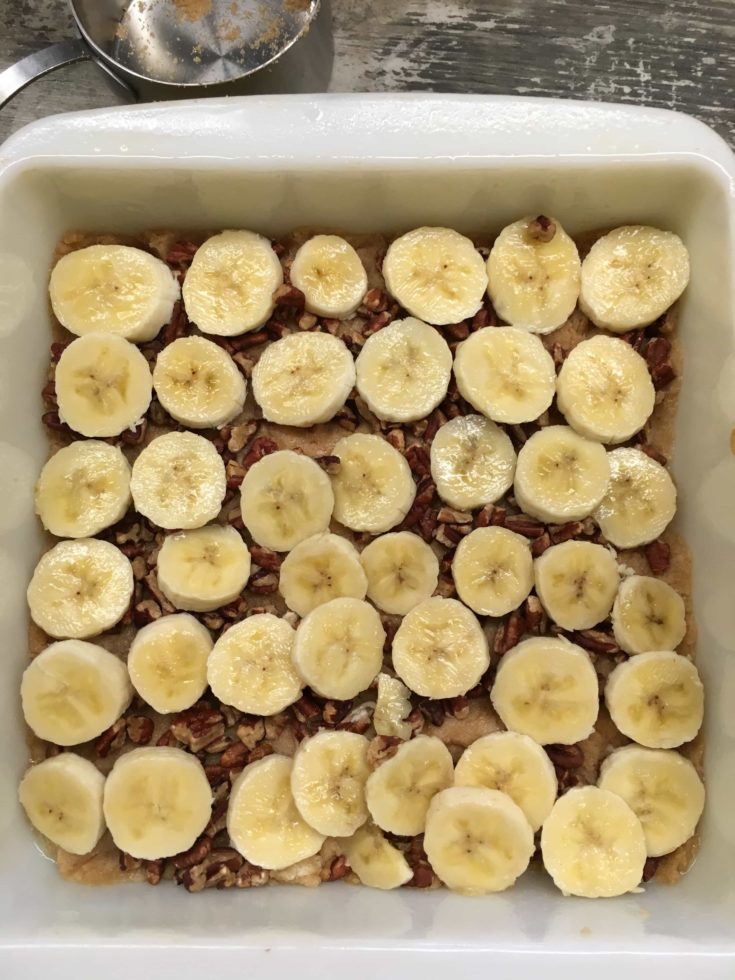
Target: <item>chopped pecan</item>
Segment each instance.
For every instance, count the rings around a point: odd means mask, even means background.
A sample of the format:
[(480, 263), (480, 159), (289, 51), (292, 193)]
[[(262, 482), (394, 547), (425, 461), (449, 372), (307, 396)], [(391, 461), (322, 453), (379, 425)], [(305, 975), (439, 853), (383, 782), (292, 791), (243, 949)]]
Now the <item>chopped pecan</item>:
[(533, 557), (537, 557), (550, 547), (552, 542), (548, 532), (544, 532), (541, 536), (533, 540), (531, 545), (531, 549)]
[(357, 429), (358, 421), (357, 415), (348, 405), (344, 405), (340, 411), (335, 415), (334, 419), (340, 427), (348, 431), (354, 431)]
[(434, 497), (435, 490), (435, 486), (430, 477), (424, 477), (419, 482), (413, 504), (400, 526), (401, 529), (409, 529), (413, 527), (417, 524), (430, 508)]
[(308, 722), (314, 719), (321, 718), (321, 710), (318, 704), (311, 698), (307, 695), (303, 695), (300, 699), (293, 704), (292, 709), (297, 720), (301, 722)]
[(364, 297), (361, 305), (366, 308), (369, 312), (378, 313), (387, 311), (390, 301), (388, 294), (381, 289), (375, 287), (368, 290)]
[(660, 858), (656, 857), (649, 857), (645, 860), (642, 877), (642, 882), (645, 883), (653, 879), (658, 869)]
[(243, 375), (248, 379), (252, 374), (252, 372), (255, 365), (255, 361), (243, 353), (236, 351), (231, 356)]
[(276, 305), (290, 307), (299, 310), (303, 310), (305, 303), (305, 297), (303, 292), (295, 286), (284, 283), (276, 289), (273, 295), (273, 300)]
[(371, 769), (376, 769), (379, 765), (395, 755), (403, 740), (396, 736), (388, 736), (378, 735), (370, 740), (367, 752), (367, 761)]
[(427, 477), (430, 473), (430, 458), (428, 450), (419, 444), (413, 444), (406, 449), (405, 457), (412, 472), (419, 477)]
[(432, 869), (427, 861), (421, 861), (412, 866), (413, 876), (407, 883), (407, 887), (426, 888), (431, 887), (434, 882), (434, 874)]
[(251, 763), (259, 760), (275, 752), (274, 748), (268, 743), (262, 742), (249, 752), (248, 763)]
[(549, 534), (551, 539), (554, 544), (565, 542), (580, 536), (584, 533), (585, 527), (584, 522), (580, 521), (575, 521), (560, 525), (551, 525), (549, 528)]
[(297, 321), (297, 325), (299, 329), (307, 331), (312, 330), (318, 324), (318, 319), (314, 314), (305, 312), (301, 314)]
[(440, 427), (446, 423), (447, 418), (440, 409), (435, 409), (428, 418), (426, 428), (423, 434), (423, 438), (428, 442), (432, 441)]
[(224, 799), (214, 804), (211, 817), (204, 832), (208, 837), (213, 838), (219, 833), (226, 828), (228, 807), (228, 800)]
[(41, 420), (44, 425), (51, 430), (65, 433), (69, 435), (73, 435), (72, 431), (66, 423), (62, 422), (57, 411), (45, 412), (41, 417)]
[(278, 553), (254, 543), (250, 547), (250, 553), (253, 561), (262, 568), (271, 571), (278, 571), (282, 560)]
[(253, 440), (247, 453), (242, 461), (242, 465), (245, 470), (264, 457), (278, 450), (278, 445), (274, 440), (266, 436), (260, 436)]
[(449, 713), (456, 719), (461, 720), (465, 718), (469, 715), (469, 704), (467, 696), (460, 696), (449, 699)]
[(419, 532), (424, 541), (429, 543), (432, 539), (437, 521), (437, 515), (436, 511), (432, 509), (428, 509), (420, 519), (418, 523)]
[(419, 709), (427, 720), (436, 727), (442, 726), (446, 713), (446, 703), (442, 700), (423, 699), (419, 704)]
[(222, 628), (225, 622), (224, 618), (219, 613), (213, 612), (202, 614), (202, 622), (207, 628), (215, 632)]
[(95, 752), (98, 757), (105, 758), (112, 751), (117, 751), (124, 745), (127, 736), (126, 723), (125, 718), (120, 718), (98, 738), (95, 744)]
[(314, 460), (327, 474), (332, 475), (336, 474), (340, 470), (341, 462), (340, 457), (333, 455), (324, 455), (322, 456), (314, 457)]
[(437, 515), (439, 523), (446, 524), (471, 524), (473, 519), (471, 513), (454, 509), (447, 506), (442, 506)]
[(526, 625), (528, 631), (536, 633), (542, 633), (546, 624), (546, 614), (540, 601), (536, 595), (529, 595), (523, 605), (523, 615)]
[(531, 239), (540, 243), (547, 243), (553, 240), (556, 233), (556, 225), (554, 221), (545, 215), (540, 215), (528, 223), (528, 235)]
[(620, 652), (619, 646), (611, 635), (600, 630), (588, 629), (590, 630), (575, 631), (572, 635), (572, 640), (578, 645), (591, 652), (608, 655), (616, 654)]
[(648, 443), (642, 443), (637, 447), (652, 459), (664, 466), (667, 464), (667, 457), (655, 447)]
[(136, 745), (147, 745), (150, 741), (154, 732), (154, 723), (151, 718), (144, 716), (132, 716), (127, 719), (126, 725), (127, 729), (127, 738)]
[(174, 612), (175, 608), (161, 590), (160, 588), (155, 570), (152, 570), (146, 577), (144, 581), (147, 588), (151, 593), (157, 602), (163, 612), (170, 613)]
[(395, 448), (398, 452), (403, 453), (405, 452), (406, 443), (405, 434), (401, 429), (391, 429), (386, 434), (386, 441)]
[(247, 444), (252, 438), (257, 430), (258, 426), (257, 420), (249, 420), (249, 421), (233, 426), (228, 433), (227, 442), (227, 449), (233, 453), (237, 453), (244, 449)]
[(350, 702), (339, 702), (330, 700), (326, 702), (322, 710), (322, 719), (325, 724), (332, 726), (342, 721), (350, 709)]
[(322, 327), (329, 333), (333, 335), (337, 335), (341, 329), (342, 321), (336, 318), (322, 317), (321, 322)]
[(67, 343), (55, 342), (50, 345), (50, 359), (52, 364), (57, 364), (62, 354), (68, 345)]
[(245, 468), (235, 460), (228, 460), (225, 467), (226, 479), (227, 488), (234, 489), (240, 486), (245, 476)]
[(673, 367), (670, 363), (666, 362), (650, 369), (650, 372), (654, 387), (658, 392), (671, 382), (676, 377), (676, 373)]
[(168, 265), (176, 265), (190, 262), (198, 247), (193, 241), (183, 241), (175, 242), (167, 252), (165, 260)]
[(204, 770), (210, 785), (214, 788), (228, 779), (230, 771), (225, 767), (215, 764), (209, 764), (204, 766)]
[(435, 590), (434, 595), (446, 598), (452, 598), (456, 596), (456, 587), (453, 578), (449, 575), (442, 575), (439, 579)]
[(652, 337), (646, 346), (645, 355), (645, 359), (650, 369), (662, 364), (668, 360), (671, 354), (671, 342), (666, 337)]
[(552, 358), (556, 367), (560, 367), (564, 362), (566, 355), (564, 348), (558, 343), (554, 343), (551, 350)]
[(476, 527), (485, 527), (493, 525), (493, 516), (496, 509), (493, 504), (487, 504), (475, 516), (475, 520), (474, 522)]
[(473, 317), (471, 323), (471, 330), (474, 331), (478, 330), (490, 325), (490, 314), (487, 308), (482, 306)]
[(135, 858), (123, 851), (119, 851), (118, 858), (118, 863), (120, 871), (125, 872), (132, 872), (140, 869), (142, 862), (140, 859)]
[(52, 407), (56, 406), (57, 402), (55, 386), (55, 381), (51, 381), (46, 384), (42, 390), (42, 398), (48, 405)]
[(650, 568), (654, 575), (663, 575), (668, 569), (670, 564), (671, 552), (669, 544), (660, 539), (658, 539), (644, 546), (644, 552)]
[(197, 753), (222, 737), (225, 732), (224, 719), (220, 711), (205, 705), (197, 705), (176, 715), (171, 724), (171, 732), (178, 741), (188, 746), (192, 752)]
[(239, 504), (237, 506), (231, 509), (227, 516), (227, 523), (242, 533), (246, 530), (242, 518), (241, 508)]
[(414, 707), (406, 719), (407, 723), (409, 724), (414, 735), (420, 734), (425, 726), (425, 716), (418, 707)]
[(641, 353), (645, 343), (645, 333), (643, 329), (637, 329), (625, 333), (621, 335), (621, 339), (630, 345), (636, 352)]
[(158, 885), (163, 875), (165, 859), (156, 859), (154, 860), (146, 860), (142, 863), (145, 869), (146, 879), (150, 885)]
[(156, 742), (156, 746), (170, 747), (174, 746), (176, 740), (170, 730), (171, 729), (166, 729), (159, 737)]
[(134, 579), (137, 581), (142, 581), (145, 577), (148, 571), (147, 563), (142, 555), (137, 555), (132, 559), (131, 563)]
[(253, 575), (250, 580), (248, 586), (251, 592), (257, 595), (266, 595), (274, 593), (278, 590), (279, 578), (277, 573), (264, 570)]
[(502, 622), (498, 628), (495, 635), (493, 645), (493, 651), (498, 657), (502, 656), (518, 643), (525, 632), (526, 626), (523, 616), (519, 610), (514, 610), (507, 619)]
[(545, 749), (550, 759), (556, 768), (561, 769), (576, 769), (581, 767), (584, 763), (584, 755), (581, 747), (577, 744), (566, 745), (558, 744), (546, 744)]
[(385, 310), (370, 317), (363, 329), (364, 336), (370, 336), (382, 329), (390, 323), (392, 319), (391, 311)]
[(351, 870), (344, 855), (337, 855), (331, 862), (322, 872), (322, 881), (334, 881), (345, 877)]
[(470, 329), (466, 321), (461, 321), (459, 322), (445, 325), (443, 328), (448, 340), (453, 341), (460, 341), (465, 340), (469, 335)]
[(220, 758), (220, 765), (227, 768), (231, 768), (244, 765), (248, 754), (248, 750), (242, 741), (236, 741), (229, 745), (223, 752)]
[(510, 515), (505, 518), (503, 526), (527, 538), (534, 539), (542, 536), (546, 530), (544, 525), (535, 519), (522, 514)]
[(172, 858), (173, 865), (177, 870), (181, 870), (189, 868), (201, 863), (207, 857), (211, 850), (212, 846), (211, 838), (207, 836), (201, 836), (190, 849), (177, 855)]
[(244, 861), (243, 867), (237, 872), (235, 883), (235, 887), (242, 888), (258, 887), (264, 885), (268, 882), (268, 872)]

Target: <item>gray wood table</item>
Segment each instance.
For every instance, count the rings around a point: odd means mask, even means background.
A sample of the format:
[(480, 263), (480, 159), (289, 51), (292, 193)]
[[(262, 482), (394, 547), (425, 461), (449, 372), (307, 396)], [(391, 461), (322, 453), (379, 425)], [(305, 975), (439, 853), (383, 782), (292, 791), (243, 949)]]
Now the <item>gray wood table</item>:
[[(536, 95), (633, 103), (676, 109), (700, 117), (735, 147), (735, 0), (438, 0), (333, 0), (336, 55), (331, 91), (400, 91), (405, 90)], [(0, 112), (0, 141), (28, 121), (54, 113), (110, 105), (116, 100), (91, 64), (76, 64), (38, 81)], [(0, 69), (46, 44), (72, 36), (71, 20), (65, 0), (0, 0)]]

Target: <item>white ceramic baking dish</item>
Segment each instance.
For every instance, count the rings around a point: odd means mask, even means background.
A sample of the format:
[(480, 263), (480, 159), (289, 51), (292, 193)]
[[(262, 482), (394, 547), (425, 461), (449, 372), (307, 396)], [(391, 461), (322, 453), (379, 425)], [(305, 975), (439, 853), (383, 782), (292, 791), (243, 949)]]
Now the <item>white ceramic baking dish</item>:
[[(0, 978), (112, 978), (250, 977), (396, 977), (527, 977), (532, 971), (552, 980), (594, 974), (597, 980), (643, 977), (653, 968), (671, 980), (735, 978), (735, 599), (732, 582), (735, 548), (735, 459), (730, 452), (730, 432), (735, 420), (735, 336), (733, 332), (733, 157), (723, 142), (703, 125), (679, 114), (637, 108), (527, 99), (433, 96), (335, 96), (210, 101), (76, 114), (44, 120), (15, 135), (0, 151), (0, 617), (4, 677), (0, 689)], [(700, 858), (680, 885), (613, 900), (565, 900), (543, 876), (527, 875), (511, 893), (472, 900), (441, 891), (380, 893), (339, 884), (312, 891), (284, 887), (191, 895), (172, 886), (90, 889), (65, 883), (37, 850), (15, 799), (25, 755), (17, 691), (25, 659), (26, 612), (23, 595), (37, 548), (30, 487), (45, 455), (38, 396), (47, 359), (46, 280), (54, 242), (68, 228), (123, 231), (154, 226), (250, 227), (274, 235), (298, 225), (397, 231), (419, 224), (443, 223), (464, 230), (494, 229), (528, 211), (553, 213), (573, 232), (624, 222), (645, 222), (673, 229), (685, 239), (692, 255), (692, 282), (682, 305), (681, 327), (686, 363), (674, 465), (680, 492), (679, 526), (693, 548), (701, 666), (708, 690), (708, 800)]]

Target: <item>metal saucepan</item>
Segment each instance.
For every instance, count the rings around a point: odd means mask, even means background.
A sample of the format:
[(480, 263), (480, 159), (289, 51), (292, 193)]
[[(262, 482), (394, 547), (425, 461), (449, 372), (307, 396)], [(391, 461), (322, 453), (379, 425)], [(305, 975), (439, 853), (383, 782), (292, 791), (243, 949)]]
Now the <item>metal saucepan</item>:
[(214, 95), (325, 91), (330, 80), (333, 54), (329, 0), (69, 0), (80, 38), (59, 43), (25, 58), (0, 74), (0, 107), (32, 80), (64, 65), (87, 59), (95, 62), (116, 90), (133, 101)]

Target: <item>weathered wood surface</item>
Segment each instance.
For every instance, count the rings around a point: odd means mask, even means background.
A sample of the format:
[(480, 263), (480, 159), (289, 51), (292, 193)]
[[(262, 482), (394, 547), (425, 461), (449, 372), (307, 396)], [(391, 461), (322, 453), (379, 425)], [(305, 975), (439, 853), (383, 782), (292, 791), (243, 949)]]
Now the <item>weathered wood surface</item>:
[[(680, 110), (701, 118), (735, 146), (735, 0), (422, 0), (332, 0), (335, 28), (336, 56), (332, 91), (395, 91), (408, 90), (488, 93), (512, 93), (636, 103)], [(78, 63), (36, 82), (0, 113), (0, 141), (27, 121), (52, 113), (108, 105), (116, 101), (92, 65)], [(0, 0), (0, 69), (41, 46), (72, 35), (71, 20), (65, 0)]]

